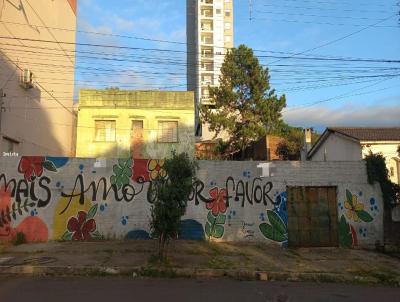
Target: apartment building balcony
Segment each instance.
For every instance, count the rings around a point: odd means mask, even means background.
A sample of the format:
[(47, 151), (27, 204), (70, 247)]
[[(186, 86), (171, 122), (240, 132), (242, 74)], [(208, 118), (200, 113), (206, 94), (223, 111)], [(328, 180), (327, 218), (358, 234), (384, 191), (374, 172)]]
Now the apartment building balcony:
[(210, 64), (211, 65), (202, 65), (200, 69), (202, 73), (214, 73), (214, 66)]
[(202, 10), (201, 11), (201, 15), (200, 15), (202, 19), (212, 19), (213, 17), (213, 10), (211, 9), (204, 10), (206, 9)]
[(209, 97), (211, 96), (202, 96), (201, 99), (201, 105), (210, 106), (216, 105), (215, 104), (215, 102)]
[(213, 22), (211, 21), (207, 21), (209, 22), (202, 22), (201, 25), (201, 31), (204, 32), (213, 32), (214, 28), (213, 27)]
[(204, 77), (201, 79), (201, 83), (202, 89), (207, 89), (209, 85), (210, 86), (214, 86), (214, 82), (212, 78), (207, 76), (208, 77)]
[(203, 34), (201, 37), (201, 44), (206, 45), (213, 45), (214, 43), (214, 38), (212, 34)]
[(202, 61), (214, 61), (214, 54), (212, 53), (201, 53), (201, 57)]
[(200, 5), (203, 6), (208, 6), (206, 7), (210, 6), (213, 6), (214, 2), (213, 4), (213, 0), (201, 0)]

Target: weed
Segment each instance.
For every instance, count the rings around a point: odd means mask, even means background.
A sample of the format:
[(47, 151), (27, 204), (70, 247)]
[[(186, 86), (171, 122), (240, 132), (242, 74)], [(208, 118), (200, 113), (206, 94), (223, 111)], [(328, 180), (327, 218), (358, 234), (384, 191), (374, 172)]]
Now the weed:
[(22, 232), (17, 232), (15, 237), (13, 238), (12, 243), (12, 244), (16, 246), (19, 245), (26, 243), (26, 238), (24, 233)]

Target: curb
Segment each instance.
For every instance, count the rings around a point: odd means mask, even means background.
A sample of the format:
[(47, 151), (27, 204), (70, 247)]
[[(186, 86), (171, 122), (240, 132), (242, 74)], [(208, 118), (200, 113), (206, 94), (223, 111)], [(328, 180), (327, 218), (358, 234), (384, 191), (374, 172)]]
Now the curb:
[[(27, 265), (23, 266), (0, 266), (0, 275), (33, 276), (57, 276), (61, 277), (76, 276), (81, 276), (86, 277), (90, 276), (107, 277), (107, 276), (139, 278), (183, 278), (206, 279), (228, 278), (237, 280), (250, 281), (279, 281), (300, 282), (305, 281), (327, 283), (346, 283), (375, 285), (382, 284), (378, 278), (353, 275), (345, 275), (337, 273), (329, 273), (325, 272), (321, 273), (278, 272), (241, 270), (209, 269), (183, 268), (170, 268), (144, 267), (91, 267), (83, 266), (79, 267), (75, 266), (36, 266)], [(389, 285), (399, 287), (400, 283), (398, 280), (394, 280)]]

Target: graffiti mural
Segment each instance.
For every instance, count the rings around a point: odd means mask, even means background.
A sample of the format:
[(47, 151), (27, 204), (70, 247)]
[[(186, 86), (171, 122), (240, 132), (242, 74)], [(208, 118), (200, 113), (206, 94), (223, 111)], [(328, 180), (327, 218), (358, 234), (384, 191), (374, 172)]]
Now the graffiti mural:
[(44, 242), (48, 240), (48, 230), (46, 225), (42, 220), (42, 219), (36, 216), (38, 214), (37, 209), (33, 210), (33, 216), (29, 210), (35, 204), (27, 199), (23, 202), (12, 201), (11, 193), (4, 188), (0, 188), (0, 241), (10, 241), (14, 239), (18, 233), (24, 233), (26, 242)]
[(225, 214), (227, 209), (226, 196), (227, 194), (225, 189), (221, 189), (217, 187), (210, 189), (209, 193), (211, 202), (206, 203), (206, 207), (209, 211), (207, 215), (207, 221), (205, 224), (205, 233), (209, 239), (214, 238), (219, 239), (223, 237), (224, 231), (224, 227), (226, 220), (226, 216)]
[(72, 217), (68, 219), (67, 226), (67, 230), (61, 238), (62, 240), (71, 241), (71, 240), (76, 241), (88, 241), (94, 239), (102, 239), (102, 237), (96, 229), (96, 222), (94, 218), (97, 212), (98, 205), (96, 204), (90, 208), (88, 212), (83, 211), (79, 211), (76, 217)]
[[(339, 202), (338, 206), (342, 212), (344, 210), (344, 214), (341, 215), (339, 225), (339, 244), (344, 247), (354, 247), (359, 245), (359, 240), (358, 235), (356, 229), (359, 228), (359, 235), (363, 237), (367, 237), (367, 228), (362, 226), (366, 223), (371, 223), (374, 219), (372, 215), (368, 213), (365, 209), (365, 205), (359, 199), (363, 196), (362, 191), (357, 195), (353, 194), (348, 190), (346, 190), (346, 199), (343, 204)], [(371, 207), (371, 211), (377, 211), (379, 207), (375, 206), (375, 198), (370, 198)]]
[(288, 215), (286, 205), (287, 200), (287, 196), (286, 192), (279, 193), (281, 194), (276, 194), (274, 206), (273, 210), (267, 210), (267, 216), (263, 213), (260, 214), (260, 219), (262, 222), (259, 226), (259, 228), (264, 237), (270, 240), (280, 243), (286, 247), (288, 244)]
[[(115, 239), (126, 239), (141, 240), (153, 238), (149, 225), (150, 209), (156, 198), (155, 182), (160, 178), (166, 178), (165, 161), (161, 159), (138, 159), (126, 158), (101, 160), (35, 156), (16, 158), (0, 158), (0, 241), (11, 241), (21, 231), (29, 242), (54, 240), (75, 241), (85, 241)], [(290, 175), (290, 181), (283, 176), (262, 176), (257, 162), (236, 162), (200, 161), (198, 174), (189, 197), (187, 212), (183, 219), (177, 238), (188, 240), (244, 240), (265, 241), (286, 246), (288, 241), (288, 221), (286, 185), (304, 185), (313, 166), (322, 164), (307, 163), (307, 167), (276, 162), (276, 171), (285, 170), (282, 175)], [(348, 188), (348, 181), (341, 180), (351, 173), (357, 173), (363, 169), (351, 168), (347, 162), (338, 168), (335, 173), (326, 172), (325, 182), (338, 187), (338, 225), (341, 246), (354, 246), (374, 243), (382, 238), (381, 227), (383, 214), (379, 191), (367, 183), (366, 176), (357, 174), (352, 178), (357, 190)], [(299, 172), (303, 167), (305, 172)]]

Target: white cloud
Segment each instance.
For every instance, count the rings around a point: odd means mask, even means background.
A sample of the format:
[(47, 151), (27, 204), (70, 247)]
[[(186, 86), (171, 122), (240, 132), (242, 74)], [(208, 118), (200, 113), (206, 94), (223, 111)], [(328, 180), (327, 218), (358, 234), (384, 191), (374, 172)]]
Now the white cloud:
[(294, 110), (289, 110), (284, 113), (284, 120), (291, 125), (295, 126), (310, 127), (314, 127), (318, 129), (322, 129), (327, 126), (350, 126), (359, 127), (400, 126), (400, 106), (398, 105), (400, 102), (400, 97), (399, 95), (397, 104), (387, 105), (372, 105), (364, 106), (360, 105), (356, 107), (355, 106), (347, 105), (334, 109), (328, 107), (320, 106), (301, 108)]

